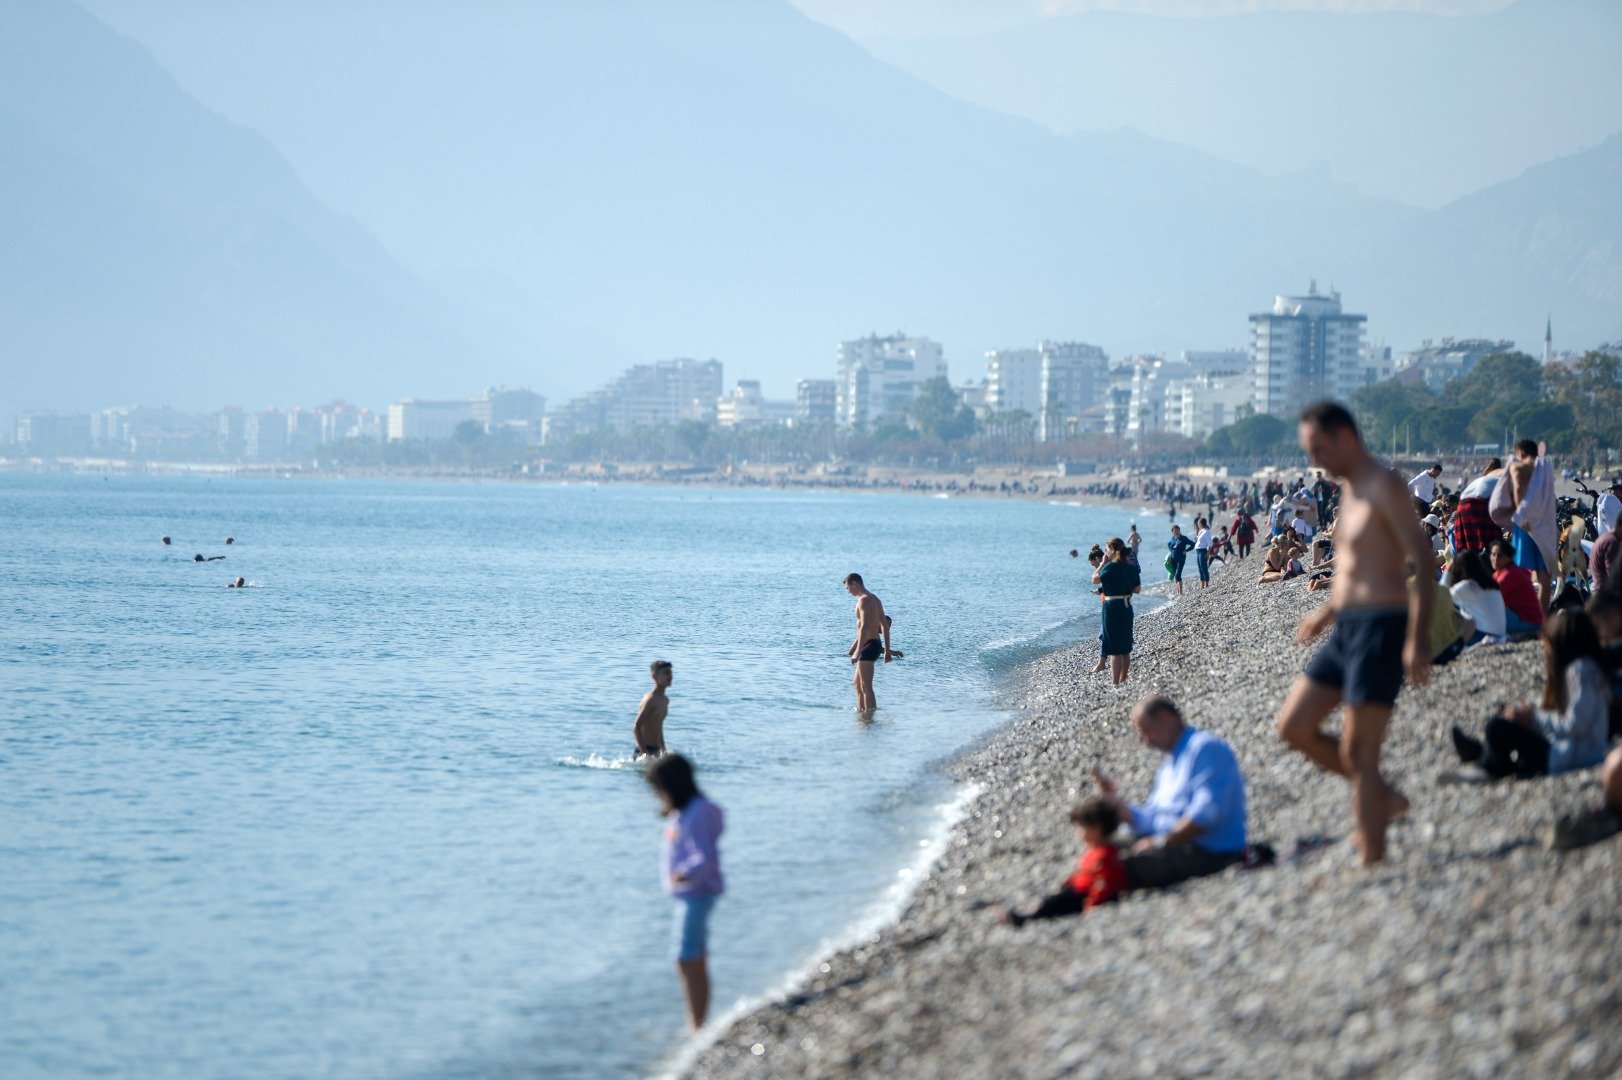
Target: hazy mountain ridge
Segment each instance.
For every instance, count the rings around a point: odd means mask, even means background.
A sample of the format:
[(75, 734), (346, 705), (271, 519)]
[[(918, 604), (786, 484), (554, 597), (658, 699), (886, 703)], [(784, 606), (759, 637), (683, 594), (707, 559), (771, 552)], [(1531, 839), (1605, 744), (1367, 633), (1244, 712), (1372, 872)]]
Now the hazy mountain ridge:
[[(362, 226), (320, 204), (268, 141), (211, 113), (185, 94), (138, 45), (107, 30), (79, 9), (57, 0), (31, 0), (0, 6), (0, 226), (9, 241), (0, 248), (0, 332), (18, 373), (0, 399), (0, 413), (40, 406), (80, 408), (142, 400), (200, 408), (232, 401), (258, 407), (336, 395), (373, 399), (400, 391), (394, 375), (400, 365), (467, 354), (475, 339), (449, 305), (400, 267)], [(497, 354), (505, 346), (482, 340), (478, 351)]]
[[(1056, 336), (1096, 340), (1113, 352), (1242, 344), (1247, 314), (1315, 276), (1370, 316), (1370, 333), (1399, 346), (1446, 334), (1530, 337), (1548, 308), (1566, 341), (1618, 336), (1612, 285), (1622, 245), (1581, 154), (1430, 214), (1361, 195), (1320, 168), (1276, 178), (1129, 130), (1054, 136), (1037, 125), (954, 100), (777, 0), (705, 0), (689, 4), (539, 5), (490, 0), (473, 11), (438, 4), (245, 0), (238, 4), (85, 2), (148, 45), (194, 96), (275, 144), (269, 160), (376, 235), (414, 273), (347, 274), (358, 300), (340, 303), (335, 290), (299, 300), (324, 316), (301, 321), (312, 351), (332, 357), (334, 340), (371, 345), (393, 396), (459, 391), (509, 372), (497, 349), (404, 330), (391, 296), (425, 297), (408, 310), (446, 310), (418, 279), (443, 284), (462, 301), (463, 321), (546, 341), (522, 379), (555, 399), (604, 381), (632, 356), (718, 356), (732, 377), (763, 377), (780, 394), (795, 376), (831, 374), (833, 342), (874, 329), (907, 328), (945, 342), (956, 379), (978, 375), (983, 348)], [(330, 267), (354, 266), (331, 239), (350, 225), (299, 193)], [(276, 376), (306, 401), (347, 392), (328, 365)], [(170, 318), (172, 332), (206, 342), (188, 356), (230, 348), (233, 324)], [(286, 265), (238, 246), (234, 260), (272, 286)], [(584, 332), (560, 336), (557, 323), (610, 329), (621, 346)], [(388, 254), (353, 225), (360, 253)], [(106, 260), (141, 262), (135, 244)]]

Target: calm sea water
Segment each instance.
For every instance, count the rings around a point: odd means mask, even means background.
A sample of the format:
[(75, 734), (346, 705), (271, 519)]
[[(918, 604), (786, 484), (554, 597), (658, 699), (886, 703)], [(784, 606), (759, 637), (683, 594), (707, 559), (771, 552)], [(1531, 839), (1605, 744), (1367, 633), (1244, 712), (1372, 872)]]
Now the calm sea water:
[[(699, 763), (701, 784), (729, 813), (723, 852), (730, 887), (711, 924), (717, 1010), (772, 988), (894, 899), (955, 793), (929, 767), (1001, 719), (989, 706), (998, 674), (1039, 649), (1096, 633), (1084, 569), (1066, 550), (1126, 530), (1128, 513), (1051, 504), (833, 493), (757, 493), (617, 487), (272, 480), (0, 476), (0, 1070), (9, 1077), (485, 1077), (646, 1073), (675, 1048), (682, 1018), (655, 864), (662, 822), (629, 756), (631, 719), (653, 657), (676, 664), (667, 741)], [(855, 626), (841, 576), (858, 569), (890, 609), (905, 659), (879, 671), (877, 722), (858, 722), (844, 652)]]

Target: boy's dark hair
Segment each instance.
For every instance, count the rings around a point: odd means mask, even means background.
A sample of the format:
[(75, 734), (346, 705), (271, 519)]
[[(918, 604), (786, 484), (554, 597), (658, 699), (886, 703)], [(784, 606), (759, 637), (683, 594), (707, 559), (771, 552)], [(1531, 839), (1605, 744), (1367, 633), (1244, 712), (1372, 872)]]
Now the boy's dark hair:
[(653, 761), (647, 768), (645, 775), (650, 785), (667, 798), (673, 808), (679, 811), (685, 808), (692, 799), (702, 794), (696, 784), (692, 766), (688, 760), (678, 754), (668, 753)]
[(848, 585), (854, 584), (860, 586), (864, 584), (863, 580), (860, 574), (852, 572), (846, 575), (843, 580), (843, 584)]
[(1356, 421), (1348, 409), (1340, 403), (1328, 400), (1323, 400), (1310, 405), (1302, 411), (1299, 418), (1301, 423), (1312, 423), (1327, 433), (1348, 429), (1355, 435), (1361, 436)]
[(1515, 445), (1515, 449), (1529, 458), (1535, 458), (1539, 456), (1538, 443), (1531, 439), (1521, 439)]
[(673, 666), (671, 661), (661, 659), (653, 661), (650, 665), (650, 672), (655, 675), (659, 674), (662, 671), (671, 671)]
[(1080, 826), (1100, 828), (1106, 836), (1113, 834), (1120, 825), (1120, 814), (1114, 805), (1098, 796), (1091, 796), (1084, 799), (1071, 811), (1069, 818), (1072, 823)]

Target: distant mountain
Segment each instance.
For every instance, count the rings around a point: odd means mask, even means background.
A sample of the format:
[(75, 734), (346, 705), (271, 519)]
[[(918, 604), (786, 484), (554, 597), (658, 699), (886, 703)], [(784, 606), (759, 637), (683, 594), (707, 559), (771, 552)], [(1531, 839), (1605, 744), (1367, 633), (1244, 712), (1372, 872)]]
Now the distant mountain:
[[(1593, 143), (1622, 127), (1622, 67), (1614, 63), (1616, 42), (1622, 41), (1622, 4), (1592, 0), (1519, 0), (1465, 17), (1389, 9), (1349, 15), (1324, 11), (1265, 11), (1195, 18), (1081, 8), (1089, 4), (1042, 5), (1071, 14), (1037, 18), (1037, 4), (1007, 6), (1030, 12), (1025, 24), (946, 36), (861, 38), (873, 53), (955, 96), (1064, 131), (1127, 126), (1268, 171), (1288, 171), (1322, 160), (1366, 191), (1434, 207), (1514, 175), (1529, 166)], [(1184, 11), (1243, 8), (1201, 0), (1183, 5)], [(866, 19), (835, 10), (839, 22), (860, 27)], [(941, 21), (923, 17), (912, 22), (913, 33)], [(891, 34), (905, 34), (908, 24), (894, 19)], [(1172, 12), (1176, 3), (1137, 5)]]
[(1493, 186), (1420, 218), (1384, 238), (1364, 270), (1371, 311), (1408, 310), (1427, 304), (1462, 325), (1519, 338), (1524, 348), (1535, 352), (1541, 340), (1541, 312), (1551, 312), (1560, 347), (1586, 347), (1622, 337), (1622, 134), (1618, 133), (1594, 148), (1534, 167), (1513, 180)]
[(55, 0), (0, 3), (0, 315), (0, 350), (8, 376), (0, 383), (0, 419), (33, 407), (81, 409), (141, 400), (199, 409), (231, 402), (260, 407), (342, 395), (376, 406), (405, 391), (476, 393), (483, 371), (470, 356), (504, 356), (505, 367), (490, 374), (511, 376), (521, 372), (519, 341), (473, 330), (473, 321), (399, 265), (363, 227), (321, 204), (268, 142), (205, 109), (177, 86), (140, 46), (114, 33), (73, 5)]
[[(1319, 169), (1276, 178), (1127, 130), (1059, 137), (1036, 125), (955, 100), (885, 63), (780, 0), (436, 3), (431, 0), (84, 0), (102, 16), (143, 41), (199, 100), (270, 138), (324, 202), (366, 224), (413, 273), (478, 309), (483, 321), (544, 339), (557, 324), (602, 327), (639, 356), (718, 356), (733, 376), (760, 376), (779, 394), (799, 375), (830, 374), (839, 338), (901, 327), (943, 340), (956, 378), (980, 373), (984, 348), (1047, 337), (1095, 340), (1113, 352), (1242, 344), (1247, 314), (1314, 278), (1340, 287), (1351, 309), (1369, 313), (1371, 333), (1399, 345), (1446, 334), (1508, 336), (1526, 341), (1549, 307), (1571, 342), (1614, 336), (1616, 305), (1559, 270), (1485, 238), (1457, 206), (1430, 214), (1361, 195)], [(605, 380), (625, 356), (579, 339), (538, 349), (536, 388), (558, 397)], [(1593, 196), (1588, 171), (1561, 172), (1540, 195), (1555, 216)], [(1617, 262), (1610, 225), (1590, 214), (1591, 280), (1603, 280)], [(104, 80), (83, 58), (39, 75), (47, 83)], [(443, 386), (416, 364), (400, 370), (423, 395)], [(267, 285), (288, 275), (273, 261), (262, 270)]]
[[(188, 88), (222, 112), (269, 135), (323, 198), (370, 224), (409, 265), (432, 277), (500, 272), (524, 295), (547, 297), (558, 313), (612, 330), (643, 354), (720, 356), (734, 373), (766, 375), (781, 390), (794, 375), (828, 373), (839, 338), (899, 326), (942, 339), (959, 376), (979, 370), (983, 348), (1047, 336), (1095, 339), (1115, 350), (1242, 342), (1246, 313), (1315, 274), (1327, 280), (1410, 212), (1309, 173), (1277, 181), (1184, 148), (1123, 131), (1057, 138), (1036, 125), (956, 102), (777, 0), (630, 0), (610, 4), (489, 2), (461, 5), (383, 0), (240, 0), (231, 4), (90, 0), (96, 11), (146, 41)], [(607, 373), (577, 362), (566, 375), (576, 389)], [(521, 301), (505, 307), (518, 326), (527, 316)]]

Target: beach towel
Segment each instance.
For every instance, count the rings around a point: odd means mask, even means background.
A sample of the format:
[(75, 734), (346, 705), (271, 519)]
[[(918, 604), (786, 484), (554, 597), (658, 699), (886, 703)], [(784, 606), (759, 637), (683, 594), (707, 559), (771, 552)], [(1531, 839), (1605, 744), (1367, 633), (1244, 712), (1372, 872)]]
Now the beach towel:
[(1506, 477), (1492, 489), (1487, 501), (1491, 520), (1501, 528), (1508, 528), (1514, 515), (1515, 507), (1511, 492), (1511, 486)]
[(1494, 522), (1486, 498), (1468, 498), (1460, 500), (1451, 524), (1451, 539), (1453, 548), (1456, 552), (1484, 550), (1503, 535), (1500, 527)]
[[(1553, 467), (1546, 455), (1540, 455), (1535, 463), (1523, 497), (1512, 518), (1512, 522), (1529, 535), (1536, 545), (1546, 567), (1553, 568), (1558, 566), (1558, 528)], [(1508, 484), (1500, 484), (1499, 489), (1506, 488)]]

